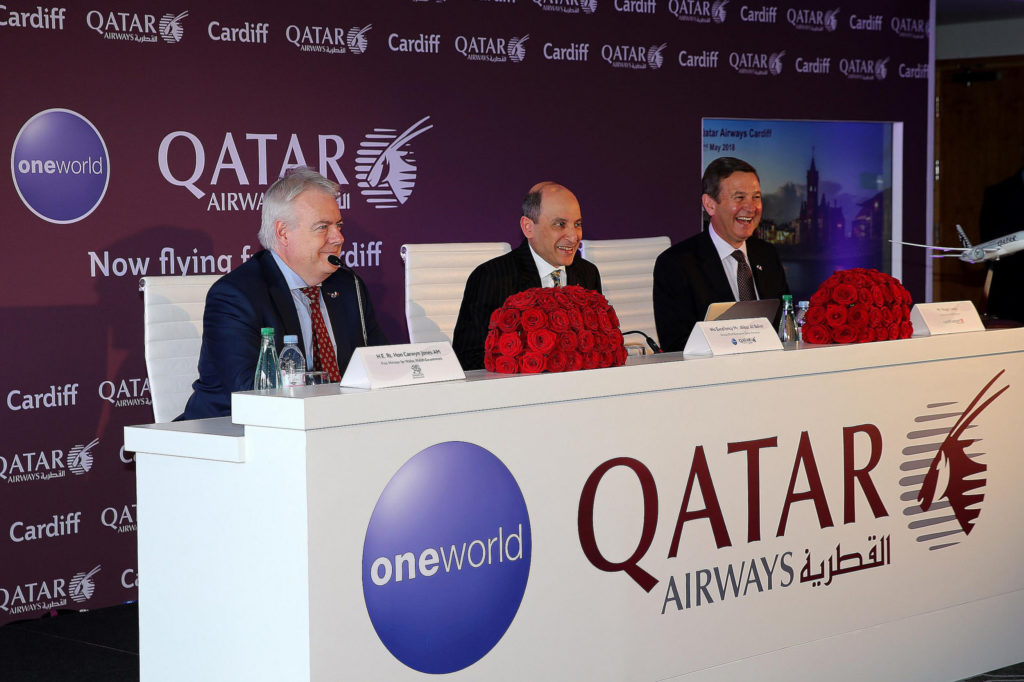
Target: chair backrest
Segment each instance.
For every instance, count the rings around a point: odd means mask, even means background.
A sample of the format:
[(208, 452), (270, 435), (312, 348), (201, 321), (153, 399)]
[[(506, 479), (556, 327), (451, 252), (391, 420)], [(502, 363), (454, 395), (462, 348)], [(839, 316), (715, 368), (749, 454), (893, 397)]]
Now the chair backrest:
[(672, 244), (668, 236), (646, 238), (597, 240), (583, 240), (581, 247), (584, 257), (596, 265), (600, 273), (603, 292), (616, 311), (622, 331), (640, 330), (657, 340), (653, 309), (653, 271), (656, 258)]
[(192, 276), (147, 276), (140, 279), (140, 289), (143, 293), (144, 305), (144, 347), (154, 418), (157, 423), (169, 422), (181, 414), (192, 391), (191, 385), (198, 377), (198, 361), (202, 340), (203, 316), (207, 291), (221, 275), (196, 275)]
[(453, 334), (468, 277), (476, 266), (490, 259), (511, 252), (510, 244), (505, 242), (476, 243), (405, 244), (400, 249), (405, 265), (405, 307), (410, 343), (452, 340)]

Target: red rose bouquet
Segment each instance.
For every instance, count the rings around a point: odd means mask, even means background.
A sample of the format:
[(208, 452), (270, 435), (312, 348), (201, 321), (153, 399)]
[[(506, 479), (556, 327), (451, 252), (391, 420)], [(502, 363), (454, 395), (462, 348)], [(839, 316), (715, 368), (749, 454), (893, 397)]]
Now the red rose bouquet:
[(486, 370), (509, 374), (570, 371), (623, 365), (627, 356), (616, 313), (601, 293), (576, 286), (567, 286), (560, 288), (534, 288), (509, 296), (502, 307), (492, 313), (485, 343), (484, 363)]
[(913, 302), (908, 290), (895, 278), (873, 269), (854, 268), (835, 272), (822, 284), (811, 298), (801, 331), (802, 341), (815, 344), (840, 343), (860, 343), (911, 337), (914, 330), (910, 319), (910, 307)]

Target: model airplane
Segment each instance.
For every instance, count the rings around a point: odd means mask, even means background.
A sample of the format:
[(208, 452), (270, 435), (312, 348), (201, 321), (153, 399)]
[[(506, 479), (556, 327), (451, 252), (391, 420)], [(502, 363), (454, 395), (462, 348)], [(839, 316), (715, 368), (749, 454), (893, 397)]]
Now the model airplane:
[(1024, 231), (1020, 231), (978, 244), (972, 245), (960, 225), (955, 225), (963, 247), (944, 247), (906, 242), (898, 242), (900, 244), (956, 253), (937, 254), (932, 257), (938, 258), (949, 257), (957, 257), (964, 262), (975, 263), (998, 260), (1003, 257), (1011, 255), (1024, 249)]

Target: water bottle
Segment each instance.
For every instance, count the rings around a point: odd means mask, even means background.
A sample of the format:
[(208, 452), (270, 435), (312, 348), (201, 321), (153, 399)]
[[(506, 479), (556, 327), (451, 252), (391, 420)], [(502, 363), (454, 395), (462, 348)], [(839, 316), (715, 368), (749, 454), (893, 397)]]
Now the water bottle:
[(284, 340), (285, 345), (280, 355), (281, 388), (287, 388), (305, 385), (305, 372), (306, 364), (304, 356), (298, 345), (298, 335), (285, 335)]
[(796, 321), (796, 325), (799, 333), (805, 323), (806, 314), (809, 308), (809, 301), (801, 301), (797, 303)]
[(264, 327), (261, 331), (261, 346), (255, 372), (253, 390), (274, 389), (280, 388), (280, 371), (278, 358), (275, 345), (274, 328)]
[(779, 338), (785, 344), (797, 342), (797, 329), (793, 304), (792, 296), (787, 294), (782, 296), (782, 304), (783, 308), (778, 329)]

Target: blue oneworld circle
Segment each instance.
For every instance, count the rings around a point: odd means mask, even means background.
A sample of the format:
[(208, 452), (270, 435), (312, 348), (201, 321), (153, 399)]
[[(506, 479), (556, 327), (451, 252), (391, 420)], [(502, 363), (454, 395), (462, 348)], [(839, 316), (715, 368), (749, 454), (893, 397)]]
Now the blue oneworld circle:
[(496, 456), (479, 446), (464, 442), (444, 442), (425, 449), (406, 462), (393, 476), (379, 498), (368, 525), (362, 556), (363, 591), (368, 614), (381, 641), (400, 662), (420, 672), (440, 674), (458, 671), (480, 660), (498, 643), (515, 618), (527, 585), (531, 554), (531, 532), (525, 500), (512, 474)]

